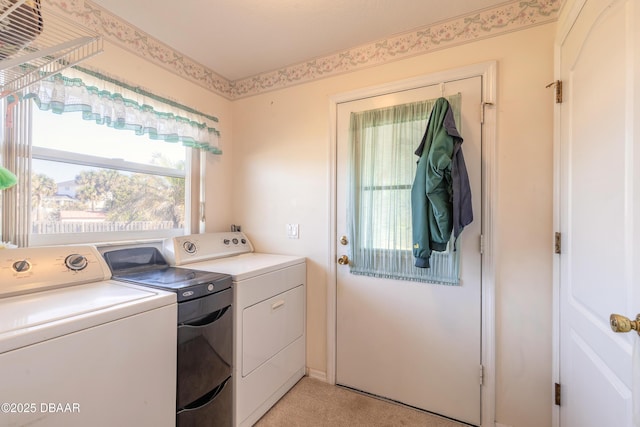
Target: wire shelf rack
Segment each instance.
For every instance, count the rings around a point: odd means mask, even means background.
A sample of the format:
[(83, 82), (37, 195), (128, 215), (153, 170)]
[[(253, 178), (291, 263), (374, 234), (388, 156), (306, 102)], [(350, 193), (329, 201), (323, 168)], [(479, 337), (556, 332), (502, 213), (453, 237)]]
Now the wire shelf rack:
[(16, 93), (40, 80), (81, 62), (103, 51), (103, 41), (99, 35), (55, 12), (52, 7), (47, 5), (46, 0), (0, 0), (0, 99)]

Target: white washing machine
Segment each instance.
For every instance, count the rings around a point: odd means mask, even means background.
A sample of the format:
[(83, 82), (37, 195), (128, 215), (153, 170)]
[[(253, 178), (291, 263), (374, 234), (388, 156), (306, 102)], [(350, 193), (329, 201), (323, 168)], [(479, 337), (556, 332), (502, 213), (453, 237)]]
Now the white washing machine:
[(246, 235), (240, 232), (222, 232), (181, 236), (166, 241), (164, 251), (166, 257), (173, 265), (231, 275), (234, 289), (234, 426), (251, 426), (263, 415), (305, 374), (306, 354), (306, 261), (304, 257), (256, 253)]
[(176, 354), (176, 297), (173, 293), (111, 281), (109, 268), (93, 246), (80, 245), (0, 250), (0, 415), (0, 425), (5, 426), (171, 426), (175, 426)]

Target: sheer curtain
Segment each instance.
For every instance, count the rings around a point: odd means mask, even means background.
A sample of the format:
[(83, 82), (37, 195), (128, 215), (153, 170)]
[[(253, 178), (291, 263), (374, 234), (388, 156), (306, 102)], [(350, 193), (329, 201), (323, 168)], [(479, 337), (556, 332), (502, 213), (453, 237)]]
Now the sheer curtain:
[[(436, 99), (423, 101), (366, 111), (351, 114), (350, 130), (348, 208), (348, 225), (351, 244), (350, 271), (355, 274), (386, 278), (452, 285), (459, 285), (459, 251), (433, 252), (430, 269), (423, 269), (414, 267), (412, 253), (411, 188), (416, 171), (418, 157), (414, 153), (422, 138), (432, 109)], [(458, 129), (462, 135), (460, 115), (461, 95), (457, 94), (447, 98), (453, 110)]]

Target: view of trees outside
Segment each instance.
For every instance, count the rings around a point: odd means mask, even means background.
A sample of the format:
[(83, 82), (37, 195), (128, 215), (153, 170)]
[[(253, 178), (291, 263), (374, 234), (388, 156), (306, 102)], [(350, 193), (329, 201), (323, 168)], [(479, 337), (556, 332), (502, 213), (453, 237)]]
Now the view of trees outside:
[[(113, 231), (132, 231), (182, 228), (185, 214), (185, 178), (179, 178), (84, 167), (71, 182), (56, 183), (54, 179), (42, 173), (33, 173), (32, 178), (32, 232), (36, 234)], [(182, 160), (177, 168), (185, 168)], [(68, 166), (60, 163), (58, 167)]]

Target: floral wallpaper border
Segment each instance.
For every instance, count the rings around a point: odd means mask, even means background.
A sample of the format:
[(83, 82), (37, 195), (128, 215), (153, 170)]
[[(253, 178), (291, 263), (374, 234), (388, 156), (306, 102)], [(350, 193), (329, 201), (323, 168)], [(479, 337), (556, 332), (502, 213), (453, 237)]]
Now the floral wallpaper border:
[(99, 34), (104, 38), (204, 87), (229, 99), (238, 99), (327, 77), (406, 58), (417, 55), (495, 36), (556, 20), (563, 0), (517, 0), (492, 8), (429, 26), (393, 37), (287, 67), (274, 71), (235, 81), (230, 81), (204, 66), (178, 52), (88, 0), (44, 0), (67, 16)]

